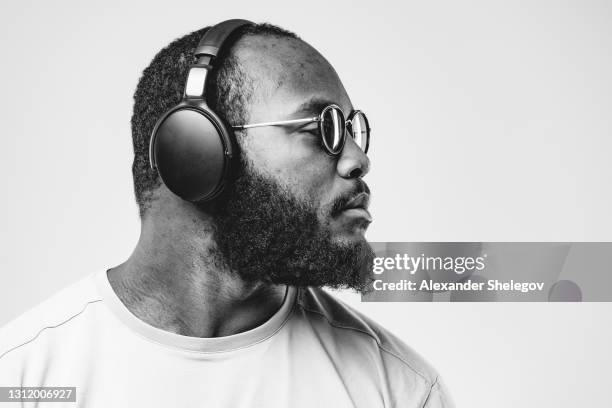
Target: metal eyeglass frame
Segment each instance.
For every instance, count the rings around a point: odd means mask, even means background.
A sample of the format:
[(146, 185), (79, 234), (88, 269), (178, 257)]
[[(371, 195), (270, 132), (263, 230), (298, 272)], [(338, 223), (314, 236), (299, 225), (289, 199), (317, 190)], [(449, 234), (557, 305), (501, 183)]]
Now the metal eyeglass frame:
[[(305, 124), (313, 122), (318, 122), (319, 126), (319, 132), (324, 146), (327, 153), (333, 156), (339, 155), (343, 150), (345, 144), (347, 129), (349, 125), (352, 127), (352, 122), (356, 115), (359, 113), (364, 120), (366, 127), (366, 145), (362, 150), (366, 155), (369, 147), (370, 133), (370, 129), (368, 120), (364, 112), (359, 110), (353, 111), (345, 121), (344, 119), (344, 115), (338, 105), (330, 104), (325, 107), (319, 115), (309, 118), (257, 123), (231, 126), (233, 130), (242, 130), (251, 128), (271, 126), (275, 126), (295, 124)], [(344, 124), (343, 137), (341, 143), (335, 152), (329, 145), (326, 139), (323, 135), (323, 119), (325, 114), (332, 109), (336, 110), (338, 115), (342, 118)], [(352, 129), (351, 130), (351, 138), (352, 136)]]

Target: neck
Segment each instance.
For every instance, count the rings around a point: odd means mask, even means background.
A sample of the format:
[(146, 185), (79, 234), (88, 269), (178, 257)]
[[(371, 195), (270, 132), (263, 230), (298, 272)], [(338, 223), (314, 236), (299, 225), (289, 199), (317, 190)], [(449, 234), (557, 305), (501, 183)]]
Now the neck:
[(227, 336), (255, 328), (269, 319), (281, 306), (286, 290), (285, 285), (278, 285), (244, 282), (237, 274), (230, 270), (215, 249), (212, 221), (203, 215), (193, 211), (189, 217), (174, 215), (160, 217), (150, 213), (142, 220), (141, 235), (138, 243), (129, 260), (108, 272), (110, 284), (125, 306), (136, 316), (147, 323), (163, 330), (193, 337), (210, 337)]

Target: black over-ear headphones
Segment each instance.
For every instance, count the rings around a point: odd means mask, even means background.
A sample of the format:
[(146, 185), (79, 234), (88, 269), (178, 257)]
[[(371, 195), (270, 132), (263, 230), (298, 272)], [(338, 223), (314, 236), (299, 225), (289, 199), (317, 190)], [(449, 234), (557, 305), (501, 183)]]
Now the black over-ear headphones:
[(182, 101), (159, 118), (151, 135), (149, 155), (151, 167), (157, 170), (161, 179), (168, 189), (181, 198), (193, 202), (203, 202), (212, 200), (219, 195), (225, 186), (231, 162), (234, 136), (231, 127), (227, 127), (219, 117), (206, 105), (205, 96), (206, 78), (223, 43), (237, 28), (254, 23), (246, 20), (233, 19), (222, 22), (212, 27), (203, 35), (194, 54), (197, 60), (189, 69)]

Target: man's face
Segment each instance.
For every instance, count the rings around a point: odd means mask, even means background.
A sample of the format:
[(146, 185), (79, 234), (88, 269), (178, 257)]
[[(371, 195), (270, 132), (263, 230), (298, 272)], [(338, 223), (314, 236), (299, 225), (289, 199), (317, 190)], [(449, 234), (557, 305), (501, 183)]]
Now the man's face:
[[(274, 126), (249, 129), (247, 134), (239, 134), (241, 157), (236, 177), (219, 204), (217, 240), (220, 250), (232, 268), (248, 280), (262, 280), (306, 286), (345, 286), (361, 289), (365, 285), (372, 258), (372, 252), (363, 235), (372, 219), (367, 211), (370, 190), (360, 178), (369, 171), (369, 159), (348, 136), (343, 152), (335, 157), (328, 155), (322, 147), (317, 122), (304, 125)], [(247, 37), (238, 43), (236, 54), (255, 85), (249, 115), (249, 124), (317, 116), (324, 106), (333, 103), (339, 106), (347, 117), (354, 109), (335, 71), (317, 51), (299, 40), (253, 37)]]

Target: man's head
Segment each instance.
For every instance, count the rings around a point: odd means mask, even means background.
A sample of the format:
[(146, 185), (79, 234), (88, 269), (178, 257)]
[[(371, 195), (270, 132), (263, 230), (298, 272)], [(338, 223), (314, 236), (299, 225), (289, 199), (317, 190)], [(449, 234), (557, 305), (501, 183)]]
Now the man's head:
[[(227, 190), (213, 203), (195, 206), (202, 212), (212, 216), (216, 249), (230, 269), (246, 280), (305, 285), (362, 288), (371, 262), (372, 251), (362, 235), (370, 221), (367, 211), (345, 208), (357, 196), (367, 207), (368, 188), (361, 179), (369, 169), (368, 158), (349, 136), (339, 157), (330, 156), (322, 148), (316, 122), (304, 125), (261, 127), (236, 132), (238, 154)], [(325, 105), (333, 103), (339, 106), (347, 117), (354, 108), (334, 69), (316, 50), (291, 33), (270, 25), (257, 25), (239, 29), (225, 46), (210, 75), (206, 92), (207, 103), (229, 125), (305, 118), (317, 115)], [(193, 52), (204, 30), (178, 39), (160, 52), (144, 72), (137, 88), (132, 122), (135, 156), (133, 170), (137, 201), (144, 219), (159, 195), (168, 193), (155, 171), (148, 167), (148, 145), (151, 131), (158, 117), (181, 100), (187, 68), (193, 61)]]

